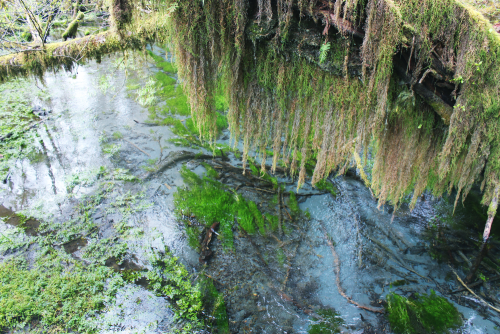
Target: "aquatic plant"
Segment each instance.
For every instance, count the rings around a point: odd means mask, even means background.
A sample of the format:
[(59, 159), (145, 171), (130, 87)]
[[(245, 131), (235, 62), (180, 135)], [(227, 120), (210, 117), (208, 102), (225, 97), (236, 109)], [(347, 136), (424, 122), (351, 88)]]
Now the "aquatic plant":
[(397, 333), (408, 334), (416, 333), (420, 334), (431, 333), (443, 333), (450, 329), (458, 327), (462, 324), (462, 319), (460, 314), (456, 308), (448, 301), (443, 297), (437, 296), (432, 289), (430, 295), (415, 294), (413, 298), (407, 298), (396, 294), (392, 292), (387, 297), (387, 305), (386, 307), (391, 328)]
[(292, 213), (292, 215), (296, 216), (297, 215), (300, 213), (300, 209), (296, 198), (295, 193), (291, 192), (289, 194), (289, 198), (288, 205)]
[(230, 334), (229, 325), (229, 320), (227, 315), (224, 297), (222, 293), (218, 292), (211, 279), (203, 277), (200, 283), (200, 290), (203, 296), (203, 303), (205, 312), (215, 319), (216, 331), (221, 334)]
[[(246, 200), (240, 195), (229, 190), (221, 183), (215, 180), (218, 176), (217, 172), (212, 168), (206, 165), (207, 171), (207, 175), (201, 178), (184, 166), (181, 170), (181, 174), (187, 187), (178, 189), (174, 196), (174, 202), (178, 216), (193, 216), (207, 227), (211, 226), (215, 221), (220, 223), (220, 233), (223, 245), (225, 249), (229, 249), (233, 248), (233, 234), (232, 227), (236, 217), (239, 227), (249, 234), (254, 234), (257, 228), (262, 235), (265, 235), (267, 230), (275, 231), (278, 226), (278, 217), (268, 214), (263, 216), (255, 202)], [(191, 243), (195, 245), (199, 243), (194, 241), (194, 236), (196, 232), (196, 228), (188, 231), (189, 240), (193, 239)], [(268, 221), (267, 228), (264, 220)]]
[(337, 191), (338, 191), (334, 185), (331, 182), (324, 179), (320, 180), (315, 184), (315, 187), (319, 190), (325, 190), (329, 192), (335, 197), (337, 196)]
[(200, 319), (201, 311), (203, 310), (202, 295), (199, 284), (195, 285), (191, 283), (191, 276), (183, 265), (178, 262), (178, 258), (173, 256), (167, 249), (164, 253), (156, 252), (151, 255), (151, 263), (154, 269), (145, 273), (145, 277), (149, 280), (149, 287), (161, 296), (166, 296), (174, 307), (176, 318), (180, 320), (185, 318), (191, 322), (184, 326), (183, 331), (187, 333), (201, 325)]
[(308, 329), (308, 334), (329, 334), (340, 333), (340, 327), (343, 323), (342, 319), (336, 311), (332, 309), (322, 309), (315, 312), (323, 318), (321, 319), (312, 318), (317, 322), (311, 323)]
[(10, 169), (15, 166), (16, 161), (28, 158), (34, 161), (44, 148), (37, 144), (40, 139), (35, 127), (39, 119), (33, 112), (33, 109), (29, 102), (29, 97), (34, 91), (38, 93), (38, 97), (44, 100), (48, 99), (47, 92), (35, 91), (32, 83), (24, 79), (16, 79), (0, 85), (0, 117), (1, 121), (0, 126), (0, 154), (2, 158), (0, 161), (0, 179), (5, 181)]
[[(9, 260), (0, 264), (0, 328), (21, 328), (38, 322), (45, 328), (53, 332), (66, 332), (74, 330), (85, 333), (92, 333), (96, 330), (92, 323), (88, 321), (88, 316), (102, 310), (105, 302), (114, 296), (119, 288), (123, 285), (123, 280), (109, 268), (102, 266), (83, 266), (68, 255), (60, 254), (52, 249), (46, 249), (43, 255), (39, 256), (31, 270), (26, 262), (20, 259)], [(71, 264), (70, 268), (62, 264)]]
[(177, 73), (177, 69), (175, 67), (174, 63), (167, 61), (162, 57), (155, 54), (150, 50), (147, 50), (147, 54), (151, 57), (152, 57), (156, 64), (156, 66), (160, 68), (165, 72), (173, 74)]

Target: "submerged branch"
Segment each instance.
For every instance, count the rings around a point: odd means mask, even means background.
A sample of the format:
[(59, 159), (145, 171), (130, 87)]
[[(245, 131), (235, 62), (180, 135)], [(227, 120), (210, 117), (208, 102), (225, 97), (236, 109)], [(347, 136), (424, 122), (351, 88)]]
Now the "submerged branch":
[(325, 238), (331, 250), (332, 254), (334, 258), (334, 265), (336, 277), (336, 283), (339, 293), (350, 303), (360, 308), (371, 312), (378, 313), (385, 313), (385, 310), (382, 308), (375, 308), (362, 305), (351, 299), (345, 292), (342, 287), (340, 283), (340, 260), (336, 252), (333, 244), (329, 237), (325, 227), (321, 222), (321, 227), (323, 230)]

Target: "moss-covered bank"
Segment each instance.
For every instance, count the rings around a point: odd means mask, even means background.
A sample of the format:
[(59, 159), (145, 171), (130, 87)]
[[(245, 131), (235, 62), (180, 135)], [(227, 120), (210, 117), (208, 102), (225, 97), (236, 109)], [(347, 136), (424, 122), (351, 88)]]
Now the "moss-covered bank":
[[(426, 188), (438, 195), (455, 188), (459, 195), (466, 195), (474, 183), (481, 182), (484, 190), (483, 204), (489, 205), (495, 195), (500, 175), (499, 69), (500, 39), (489, 22), (473, 9), (455, 0), (421, 1), (378, 0), (360, 1), (316, 1), (308, 0), (250, 1), (239, 0), (207, 1), (168, 0), (167, 5), (176, 5), (169, 26), (181, 76), (191, 101), (191, 109), (200, 123), (215, 130), (214, 92), (219, 88), (218, 83), (223, 81), (229, 106), (229, 124), (235, 138), (243, 137), (245, 145), (244, 162), (250, 149), (255, 146), (266, 158), (266, 149), (273, 148), (274, 167), (281, 158), (293, 173), (298, 173), (299, 187), (306, 177), (306, 161), (315, 160), (314, 183), (332, 171), (345, 171), (354, 152), (373, 152), (374, 164), (371, 186), (381, 203), (391, 201), (396, 207), (403, 197), (413, 191), (413, 205)], [(299, 31), (321, 31), (315, 47), (309, 38), (296, 41)], [(338, 71), (328, 70), (310, 55), (337, 65)]]

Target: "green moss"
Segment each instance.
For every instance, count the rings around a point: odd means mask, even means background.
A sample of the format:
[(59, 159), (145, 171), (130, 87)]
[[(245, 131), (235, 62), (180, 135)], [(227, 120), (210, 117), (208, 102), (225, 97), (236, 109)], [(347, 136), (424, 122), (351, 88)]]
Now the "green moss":
[(84, 17), (84, 13), (80, 12), (79, 13), (76, 18), (76, 19), (71, 22), (63, 33), (62, 36), (65, 42), (68, 38), (75, 38), (78, 29), (79, 23)]
[(33, 38), (31, 32), (27, 31), (26, 31), (21, 34), (21, 38), (25, 41), (28, 42), (32, 41)]
[[(184, 167), (181, 170), (181, 175), (188, 188), (179, 188), (174, 195), (174, 203), (176, 206), (176, 211), (179, 216), (186, 215), (192, 215), (206, 226), (210, 226), (215, 222), (220, 222), (220, 233), (225, 249), (233, 249), (233, 234), (232, 229), (235, 218), (240, 228), (249, 234), (255, 234), (257, 227), (259, 231), (263, 236), (266, 232), (264, 218), (254, 202), (245, 200), (241, 195), (232, 192), (219, 182), (214, 179), (219, 175), (210, 166), (206, 165), (207, 171), (207, 176), (200, 177)], [(269, 229), (276, 230), (277, 226), (277, 217), (273, 216), (269, 216)]]
[(216, 332), (222, 334), (229, 334), (229, 321), (226, 310), (226, 307), (223, 294), (217, 291), (212, 281), (209, 278), (205, 277), (201, 279), (200, 287), (203, 294), (203, 302), (205, 310), (211, 317), (214, 320), (216, 328)]
[(163, 69), (163, 71), (173, 74), (177, 73), (177, 69), (171, 62), (167, 61), (164, 61), (157, 63), (157, 66)]
[[(94, 324), (88, 320), (88, 315), (93, 314), (102, 310), (106, 301), (115, 294), (117, 289), (123, 285), (123, 280), (110, 269), (103, 266), (94, 266), (84, 267), (69, 257), (62, 258), (56, 251), (50, 251), (37, 259), (35, 266), (29, 270), (25, 262), (17, 260), (11, 260), (0, 264), (0, 327), (12, 328), (21, 327), (36, 321), (40, 322), (44, 327), (56, 332), (66, 332), (75, 330), (86, 333), (95, 332)], [(71, 263), (71, 267), (66, 267), (62, 263)], [(107, 279), (112, 279), (108, 284)]]
[(219, 133), (223, 130), (227, 129), (229, 124), (226, 116), (222, 114), (218, 114), (217, 116), (216, 125), (219, 132)]
[(326, 191), (330, 192), (335, 198), (337, 195), (337, 189), (332, 183), (324, 179), (319, 181), (315, 184), (315, 187), (319, 190)]
[(240, 227), (247, 233), (251, 235), (255, 233), (256, 231), (254, 221), (254, 217), (248, 206), (246, 202), (241, 195), (238, 195), (238, 222)]
[(332, 309), (323, 309), (316, 312), (323, 318), (321, 319), (313, 319), (316, 321), (309, 325), (308, 334), (329, 334), (340, 333), (340, 327), (343, 323), (342, 319), (337, 312)]
[[(304, 183), (310, 158), (315, 155), (313, 185), (334, 170), (344, 170), (351, 160), (353, 152), (371, 154), (374, 161), (371, 186), (382, 204), (388, 201), (397, 206), (404, 197), (414, 191), (411, 207), (426, 188), (439, 195), (454, 186), (465, 195), (476, 181), (484, 177), (486, 185), (484, 204), (489, 204), (500, 176), (500, 122), (498, 118), (500, 75), (500, 37), (483, 17), (460, 1), (454, 0), (421, 1), (417, 0), (396, 0), (384, 2), (385, 6), (372, 6), (370, 1), (349, 1), (352, 10), (346, 11), (344, 18), (357, 27), (366, 27), (362, 53), (353, 45), (358, 42), (347, 34), (324, 42), (322, 64), (317, 59), (322, 43), (310, 44), (315, 56), (302, 52), (303, 40), (297, 47), (290, 38), (290, 29), (301, 28), (290, 9), (284, 9), (267, 30), (265, 23), (256, 24), (234, 1), (205, 0), (197, 6), (188, 0), (171, 1), (167, 3), (177, 5), (170, 24), (173, 33), (172, 44), (178, 55), (190, 51), (190, 57), (179, 57), (177, 61), (185, 76), (183, 80), (196, 106), (196, 121), (215, 135), (216, 110), (222, 109), (218, 94), (223, 94), (229, 106), (229, 124), (235, 138), (243, 137), (246, 143), (243, 156), (245, 160), (249, 150), (256, 147), (263, 152), (273, 146), (274, 158), (286, 160), (292, 174), (299, 173), (298, 186)], [(421, 79), (430, 65), (438, 44), (446, 55), (447, 83), (458, 86), (455, 109), (443, 102), (435, 103), (408, 91), (394, 71), (394, 55), (400, 51), (419, 50), (415, 56), (419, 65), (414, 69), (413, 80)], [(308, 6), (306, 1), (297, 1), (292, 7), (300, 11), (301, 16), (317, 17), (313, 6)], [(362, 64), (344, 68), (345, 58), (349, 59), (354, 49)], [(253, 38), (253, 47), (249, 47), (248, 34), (255, 36), (265, 32), (266, 38)]]
[(184, 95), (180, 95), (180, 94), (167, 100), (166, 101), (166, 105), (173, 114), (175, 114), (183, 116), (190, 116), (191, 114), (191, 110), (187, 100), (187, 97)]
[(442, 333), (446, 332), (450, 329), (458, 327), (462, 324), (462, 319), (460, 314), (454, 306), (444, 298), (436, 295), (432, 290), (430, 295), (424, 295), (416, 294), (414, 298), (406, 298), (391, 292), (387, 297), (387, 308), (388, 318), (392, 329), (397, 333), (411, 334), (414, 333), (422, 334), (429, 333)]
[(226, 248), (232, 248), (232, 243), (233, 237), (231, 229), (234, 221), (235, 213), (235, 201), (232, 193), (225, 190), (222, 184), (207, 178), (201, 178), (184, 166), (181, 170), (181, 175), (188, 188), (179, 188), (174, 195), (174, 202), (177, 214), (192, 215), (206, 226), (210, 226), (216, 221), (220, 223), (220, 233), (223, 243)]
[(155, 75), (155, 77), (159, 84), (163, 87), (176, 84), (177, 81), (173, 78), (162, 72), (157, 72)]
[(264, 216), (263, 215), (258, 208), (256, 203), (252, 201), (248, 201), (248, 208), (249, 210), (252, 214), (254, 218), (255, 224), (256, 224), (261, 235), (265, 236), (266, 235), (265, 224)]
[(295, 193), (291, 192), (289, 194), (289, 198), (288, 205), (291, 211), (294, 216), (299, 214), (300, 213), (300, 209), (296, 198)]
[(268, 224), (267, 227), (268, 230), (274, 232), (278, 230), (279, 219), (278, 216), (273, 215), (266, 213), (264, 215)]

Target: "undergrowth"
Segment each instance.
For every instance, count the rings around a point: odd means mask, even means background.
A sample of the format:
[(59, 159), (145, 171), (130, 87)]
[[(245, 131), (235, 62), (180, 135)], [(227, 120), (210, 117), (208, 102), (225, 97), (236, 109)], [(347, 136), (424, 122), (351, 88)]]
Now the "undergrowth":
[[(233, 249), (233, 229), (235, 218), (240, 228), (250, 235), (255, 234), (258, 230), (263, 236), (269, 231), (276, 231), (278, 218), (269, 214), (263, 215), (258, 208), (255, 202), (244, 199), (241, 195), (234, 192), (215, 179), (214, 171), (210, 166), (206, 165), (208, 171), (206, 176), (201, 177), (189, 170), (184, 166), (181, 170), (181, 174), (187, 187), (178, 189), (174, 196), (174, 202), (177, 214), (181, 217), (194, 217), (207, 228), (215, 222), (220, 222), (220, 235), (225, 249)], [(186, 222), (187, 233), (191, 241), (191, 245), (199, 245), (196, 239), (200, 233), (196, 228)]]
[(39, 325), (57, 332), (64, 332), (75, 330), (85, 333), (92, 333), (96, 331), (96, 327), (88, 318), (103, 309), (105, 302), (113, 298), (119, 288), (123, 286), (123, 280), (109, 268), (102, 266), (84, 266), (68, 255), (59, 253), (53, 249), (47, 248), (43, 255), (39, 256), (31, 269), (25, 261), (18, 259), (12, 259), (0, 264), (0, 327), (21, 329), (26, 326)]

